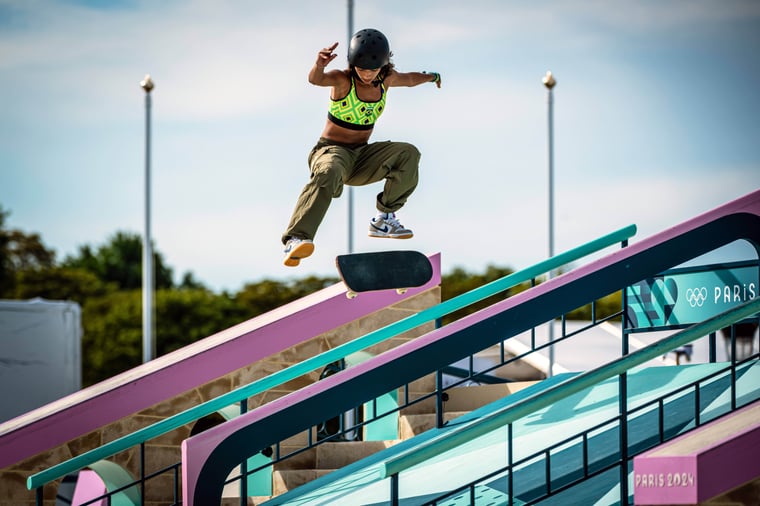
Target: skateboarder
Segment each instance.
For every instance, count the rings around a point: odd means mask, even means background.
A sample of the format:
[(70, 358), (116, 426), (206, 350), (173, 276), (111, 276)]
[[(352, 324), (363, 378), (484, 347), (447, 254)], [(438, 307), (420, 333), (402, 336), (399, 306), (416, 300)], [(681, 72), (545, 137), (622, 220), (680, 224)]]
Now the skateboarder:
[(359, 186), (385, 180), (383, 191), (378, 194), (376, 201), (377, 215), (370, 220), (368, 236), (402, 239), (412, 238), (413, 232), (401, 224), (395, 214), (405, 203), (417, 185), (420, 154), (415, 146), (404, 142), (386, 141), (369, 143), (374, 124), (384, 111), (388, 89), (392, 87), (410, 87), (430, 82), (441, 88), (441, 78), (438, 73), (416, 72), (401, 73), (395, 70), (388, 41), (382, 33), (374, 29), (363, 29), (354, 34), (348, 47), (348, 69), (324, 71), (327, 65), (335, 59), (337, 42), (321, 50), (308, 78), (311, 84), (331, 88), (330, 103), (326, 124), (319, 140), (309, 154), (310, 179), (303, 189), (282, 240), (285, 245), (285, 266), (297, 266), (301, 259), (312, 255), (314, 248), (313, 239), (333, 199), (341, 195), (344, 184)]

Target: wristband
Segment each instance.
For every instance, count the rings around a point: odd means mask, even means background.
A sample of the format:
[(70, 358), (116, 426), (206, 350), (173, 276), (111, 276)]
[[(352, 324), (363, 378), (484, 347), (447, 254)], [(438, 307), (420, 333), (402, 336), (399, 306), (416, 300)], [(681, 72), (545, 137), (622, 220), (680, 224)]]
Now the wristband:
[(424, 74), (431, 74), (433, 77), (434, 78), (430, 81), (434, 83), (441, 81), (440, 80), (440, 74), (436, 72), (431, 72), (423, 71)]

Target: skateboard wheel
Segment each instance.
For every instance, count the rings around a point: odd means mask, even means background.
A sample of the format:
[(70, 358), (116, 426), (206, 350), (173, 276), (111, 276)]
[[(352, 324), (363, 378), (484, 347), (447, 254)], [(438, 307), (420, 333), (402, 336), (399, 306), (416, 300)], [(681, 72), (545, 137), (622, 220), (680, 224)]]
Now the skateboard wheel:
[(357, 292), (351, 291), (350, 290), (346, 292), (346, 297), (349, 299), (353, 299), (357, 297)]
[(401, 295), (407, 292), (408, 289), (406, 288), (398, 288), (400, 289), (396, 289), (396, 292)]

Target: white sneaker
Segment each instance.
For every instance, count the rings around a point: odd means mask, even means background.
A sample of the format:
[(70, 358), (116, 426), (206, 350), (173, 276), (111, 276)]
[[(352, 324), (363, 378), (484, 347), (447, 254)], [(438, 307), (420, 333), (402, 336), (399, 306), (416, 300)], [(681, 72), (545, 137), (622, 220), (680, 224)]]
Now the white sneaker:
[(303, 239), (296, 237), (291, 237), (286, 243), (284, 251), (286, 255), (283, 264), (291, 267), (299, 265), (301, 259), (310, 256), (314, 250), (314, 245), (312, 241), (307, 239)]
[(413, 237), (413, 232), (402, 225), (396, 217), (394, 213), (380, 213), (370, 220), (369, 230), (368, 234), (370, 237), (407, 239)]

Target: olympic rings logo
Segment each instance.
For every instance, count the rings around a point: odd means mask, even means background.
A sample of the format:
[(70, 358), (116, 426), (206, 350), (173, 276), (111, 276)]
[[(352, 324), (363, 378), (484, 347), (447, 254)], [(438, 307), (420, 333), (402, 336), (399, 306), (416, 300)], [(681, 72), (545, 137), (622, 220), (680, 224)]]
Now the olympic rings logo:
[(686, 296), (687, 300), (692, 308), (697, 307), (702, 307), (707, 298), (707, 290), (704, 286), (700, 288), (690, 288), (686, 290)]

